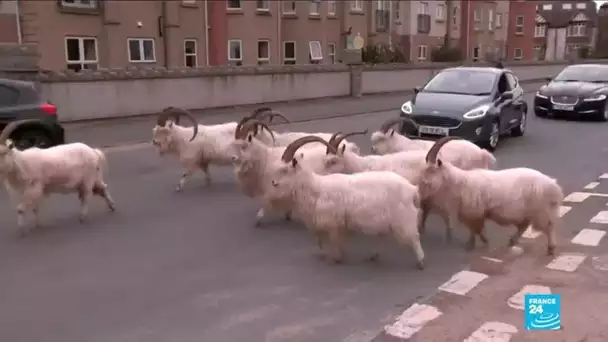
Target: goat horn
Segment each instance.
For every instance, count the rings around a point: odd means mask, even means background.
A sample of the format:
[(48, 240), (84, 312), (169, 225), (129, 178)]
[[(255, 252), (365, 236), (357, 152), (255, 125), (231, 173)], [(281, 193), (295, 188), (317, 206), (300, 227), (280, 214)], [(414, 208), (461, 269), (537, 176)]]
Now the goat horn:
[(266, 124), (256, 119), (255, 119), (248, 117), (246, 121), (239, 130), (235, 131), (235, 139), (245, 139), (248, 133), (260, 126), (264, 129), (266, 129), (270, 134), (274, 142), (275, 138), (274, 134)]
[[(333, 143), (333, 142), (338, 136), (342, 134), (342, 132), (337, 132), (333, 133), (328, 142), (330, 145), (335, 146)], [(331, 151), (329, 147), (326, 150), (326, 154), (329, 154)]]
[(364, 135), (368, 133), (368, 129), (363, 130), (365, 131), (352, 132), (340, 135), (340, 136), (335, 139), (332, 143), (333, 147), (334, 145), (335, 150), (337, 150), (341, 142), (348, 137), (356, 135)]
[(6, 144), (6, 141), (15, 130), (24, 123), (33, 120), (19, 120), (17, 121), (13, 121), (8, 124), (4, 128), (0, 133), (0, 144)]
[(241, 119), (238, 123), (235, 129), (235, 139), (243, 138), (249, 131), (252, 128), (249, 128), (243, 132), (244, 127), (247, 122), (254, 119), (254, 117), (250, 116), (246, 116)]
[[(160, 126), (165, 126), (167, 120), (173, 117), (175, 121), (175, 116), (173, 112), (175, 111), (175, 107), (168, 107), (164, 109), (163, 109), (161, 113), (159, 115), (157, 119), (157, 125)], [(176, 120), (176, 123), (178, 123), (178, 120)]]
[(271, 136), (273, 140), (273, 144), (275, 142), (275, 138), (274, 134), (270, 128), (265, 123), (255, 119), (254, 119), (250, 122), (253, 122), (254, 127), (260, 126), (268, 132)]
[(326, 141), (318, 136), (313, 136), (311, 135), (309, 136), (302, 137), (296, 140), (291, 143), (286, 147), (282, 156), (281, 160), (286, 163), (290, 162), (293, 159), (296, 152), (299, 148), (308, 143), (319, 142), (325, 144), (327, 147), (332, 149), (331, 153), (335, 153), (335, 148)]
[(426, 156), (426, 162), (434, 164), (436, 162), (438, 154), (442, 146), (452, 140), (458, 140), (463, 138), (452, 136), (448, 136), (450, 137), (443, 137), (436, 141), (434, 145), (430, 148)]
[(273, 118), (275, 117), (279, 117), (284, 120), (285, 123), (291, 123), (288, 119), (279, 112), (278, 111), (270, 110), (270, 111), (260, 114), (257, 118), (261, 120), (267, 118), (265, 117), (269, 117), (269, 121), (267, 122), (271, 123)]
[(254, 110), (249, 116), (251, 118), (259, 118), (260, 116), (261, 115), (267, 112), (271, 112), (273, 110), (269, 107), (262, 107)]
[(198, 133), (198, 123), (192, 114), (188, 111), (184, 109), (180, 108), (173, 107), (169, 107), (165, 110), (171, 115), (176, 118), (175, 124), (179, 124), (179, 117), (182, 115), (186, 116), (191, 122), (193, 126), (194, 132), (193, 130), (193, 135), (190, 141), (194, 140)]
[(389, 129), (393, 127), (395, 125), (402, 122), (406, 122), (406, 121), (411, 123), (416, 127), (418, 127), (418, 124), (412, 119), (408, 117), (397, 117), (399, 118), (391, 119), (387, 121), (381, 125), (380, 130), (383, 133), (387, 133)]

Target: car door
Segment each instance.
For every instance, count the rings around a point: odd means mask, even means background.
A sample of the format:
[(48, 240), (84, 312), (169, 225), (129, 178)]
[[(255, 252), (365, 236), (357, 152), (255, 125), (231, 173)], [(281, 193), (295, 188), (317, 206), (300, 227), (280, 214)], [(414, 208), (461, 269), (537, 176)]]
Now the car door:
[(500, 129), (501, 133), (507, 131), (510, 127), (510, 122), (513, 116), (512, 104), (512, 100), (501, 100), (500, 97), (502, 93), (509, 92), (512, 90), (509, 83), (505, 73), (501, 73), (499, 80), (495, 102), (496, 109), (500, 116)]
[(18, 111), (16, 107), (18, 103), (19, 97), (19, 91), (14, 88), (4, 84), (0, 84), (0, 125), (3, 126), (17, 118), (17, 113)]
[(509, 109), (511, 118), (509, 119), (510, 124), (510, 128), (518, 125), (521, 119), (521, 115), (523, 112), (526, 105), (523, 88), (519, 84), (518, 79), (510, 72), (506, 72), (506, 77), (510, 87), (513, 94), (513, 99), (510, 104), (510, 108)]

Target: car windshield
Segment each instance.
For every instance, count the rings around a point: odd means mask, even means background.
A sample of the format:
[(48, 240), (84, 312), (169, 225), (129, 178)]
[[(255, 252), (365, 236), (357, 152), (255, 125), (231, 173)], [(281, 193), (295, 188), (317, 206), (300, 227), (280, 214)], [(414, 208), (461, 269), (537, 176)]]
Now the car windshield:
[(446, 70), (441, 72), (431, 79), (421, 91), (427, 92), (478, 95), (485, 95), (490, 94), (493, 88), (497, 75), (496, 73), (490, 72), (452, 69), (454, 70)]
[(569, 66), (560, 72), (554, 79), (554, 81), (571, 82), (584, 81), (582, 82), (608, 83), (608, 66)]

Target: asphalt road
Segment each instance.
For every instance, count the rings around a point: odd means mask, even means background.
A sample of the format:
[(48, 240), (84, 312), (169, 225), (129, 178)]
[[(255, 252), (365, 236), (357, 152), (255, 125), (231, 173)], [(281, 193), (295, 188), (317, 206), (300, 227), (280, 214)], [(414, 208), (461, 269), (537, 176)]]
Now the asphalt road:
[[(213, 185), (208, 189), (203, 187), (202, 177), (193, 178), (179, 194), (172, 192), (181, 171), (172, 160), (163, 160), (148, 146), (109, 151), (110, 172), (107, 181), (120, 211), (110, 214), (100, 199), (93, 202), (89, 222), (78, 224), (76, 195), (50, 198), (42, 210), (46, 225), (25, 238), (17, 238), (15, 212), (3, 191), (0, 196), (0, 320), (0, 341), (21, 342), (175, 341), (180, 342), (286, 341), (299, 342), (368, 341), (397, 314), (419, 298), (433, 294), (437, 287), (465, 265), (473, 253), (464, 252), (465, 230), (460, 229), (452, 246), (445, 242), (443, 228), (434, 216), (422, 241), (427, 255), (427, 269), (421, 272), (414, 269), (411, 251), (398, 246), (395, 242), (358, 239), (349, 245), (350, 258), (346, 265), (331, 265), (317, 258), (315, 241), (302, 227), (279, 220), (263, 229), (252, 227), (257, 205), (238, 191), (230, 169), (212, 169)], [(567, 193), (579, 189), (605, 169), (607, 124), (543, 120), (530, 116), (526, 137), (504, 140), (496, 154), (501, 168), (523, 166), (536, 168), (557, 178)], [(377, 112), (368, 114), (293, 124), (289, 129), (309, 131), (344, 131), (377, 128), (381, 121), (393, 116), (396, 112)], [(381, 260), (378, 264), (362, 261), (371, 243), (382, 244)], [(488, 229), (488, 236), (493, 246), (503, 245), (510, 230)], [(369, 148), (368, 138), (355, 139), (365, 150)]]

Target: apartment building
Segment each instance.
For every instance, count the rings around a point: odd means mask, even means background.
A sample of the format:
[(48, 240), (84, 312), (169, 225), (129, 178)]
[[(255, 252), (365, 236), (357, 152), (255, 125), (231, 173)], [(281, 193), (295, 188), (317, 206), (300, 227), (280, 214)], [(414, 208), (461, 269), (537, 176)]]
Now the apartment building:
[(598, 13), (597, 35), (594, 52), (595, 56), (603, 58), (608, 58), (608, 3), (605, 3), (600, 6)]
[(460, 37), (460, 45), (465, 53), (466, 59), (474, 61), (488, 59), (492, 60), (505, 57), (508, 21), (509, 1), (485, 1), (461, 0), (461, 8), (462, 33)]
[(509, 2), (509, 13), (507, 31), (507, 48), (506, 46), (507, 59), (512, 60), (531, 60), (535, 59), (534, 40), (536, 9), (536, 4), (531, 1), (513, 1)]
[(18, 7), (16, 1), (0, 1), (0, 43), (19, 43), (18, 20), (17, 22), (18, 14)]
[(596, 36), (597, 10), (595, 2), (590, 0), (578, 0), (576, 1), (539, 1), (537, 5), (536, 25), (534, 34), (535, 40), (534, 45), (535, 53), (538, 59), (553, 60), (563, 60), (578, 55), (578, 50), (582, 47), (593, 47)]

